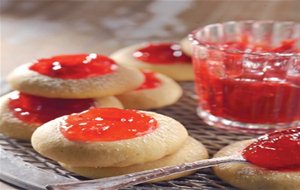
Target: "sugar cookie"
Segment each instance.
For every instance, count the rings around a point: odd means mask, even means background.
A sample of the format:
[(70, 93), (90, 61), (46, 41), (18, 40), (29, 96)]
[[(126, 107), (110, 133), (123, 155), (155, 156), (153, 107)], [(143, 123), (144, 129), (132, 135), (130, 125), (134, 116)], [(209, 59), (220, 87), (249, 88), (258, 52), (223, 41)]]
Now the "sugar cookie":
[[(214, 167), (214, 171), (216, 175), (226, 182), (236, 187), (247, 190), (261, 189), (262, 190), (295, 190), (299, 189), (300, 185), (300, 171), (286, 172), (282, 171), (270, 170), (259, 167), (252, 164), (244, 163), (232, 163), (228, 164), (224, 164)], [(229, 156), (235, 154), (240, 153), (249, 145), (256, 140), (247, 140), (243, 141), (237, 142), (225, 147), (218, 152), (215, 157)]]
[[(61, 163), (62, 166), (68, 170), (83, 176), (90, 178), (99, 178), (108, 177), (126, 174), (131, 173), (163, 167), (177, 165), (188, 162), (191, 162), (208, 158), (208, 154), (206, 148), (200, 142), (196, 140), (191, 137), (188, 137), (183, 146), (179, 150), (172, 154), (164, 157), (158, 160), (153, 161), (142, 164), (133, 165), (125, 167), (107, 167), (103, 168), (81, 167), (75, 167)], [(191, 174), (192, 172), (185, 172), (183, 173), (177, 174), (154, 180), (151, 182), (155, 182), (164, 180), (168, 180), (172, 179), (177, 178)]]
[(145, 78), (145, 82), (141, 86), (134, 90), (117, 96), (117, 98), (121, 101), (125, 108), (136, 109), (150, 109), (159, 108), (165, 106), (170, 105), (178, 101), (178, 100), (182, 95), (182, 90), (180, 86), (174, 81), (170, 78), (164, 75), (150, 71), (143, 70)]
[(104, 56), (95, 54), (81, 54), (79, 55), (63, 55), (44, 59), (40, 59), (33, 63), (22, 65), (16, 68), (8, 77), (8, 81), (13, 88), (22, 92), (38, 96), (53, 98), (86, 98), (103, 97), (112, 95), (121, 94), (127, 91), (137, 88), (144, 80), (142, 73), (134, 68), (128, 68), (117, 64), (112, 60)]
[(69, 114), (76, 112), (81, 112), (92, 107), (116, 107), (121, 108), (123, 107), (119, 100), (113, 96), (100, 98), (90, 99), (54, 99), (39, 97), (27, 94), (21, 93), (17, 91), (14, 91), (10, 93), (1, 97), (0, 98), (0, 132), (10, 137), (18, 139), (26, 140), (30, 140), (32, 134), (36, 129), (38, 127), (44, 123), (61, 116)]
[(124, 65), (141, 69), (149, 69), (166, 75), (178, 81), (186, 81), (193, 80), (194, 78), (193, 70), (190, 57), (186, 55), (182, 52), (180, 47), (177, 43), (163, 42), (152, 42), (150, 43), (143, 43), (130, 46), (119, 50), (112, 54), (111, 57), (113, 59), (118, 63)]
[(79, 114), (73, 114), (68, 116), (64, 116), (47, 123), (40, 127), (33, 133), (31, 141), (34, 149), (44, 156), (71, 166), (92, 167), (121, 167), (153, 161), (176, 152), (182, 146), (188, 135), (186, 129), (180, 123), (173, 119), (163, 115), (152, 112), (129, 110), (125, 110), (114, 108), (93, 108)]

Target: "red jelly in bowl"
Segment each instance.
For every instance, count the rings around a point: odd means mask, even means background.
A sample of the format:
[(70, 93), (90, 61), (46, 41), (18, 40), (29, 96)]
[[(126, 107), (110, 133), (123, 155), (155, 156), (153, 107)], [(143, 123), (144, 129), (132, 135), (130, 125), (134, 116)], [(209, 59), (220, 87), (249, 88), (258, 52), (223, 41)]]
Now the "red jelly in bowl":
[(133, 56), (138, 60), (152, 64), (164, 64), (168, 65), (175, 64), (191, 64), (191, 58), (182, 52), (180, 45), (175, 43), (152, 43), (142, 48), (133, 53)]
[(140, 90), (151, 89), (159, 87), (161, 84), (161, 80), (156, 77), (156, 73), (151, 71), (147, 71), (145, 70), (143, 71), (142, 71), (145, 77), (145, 81), (144, 82), (141, 86), (136, 89), (136, 90)]
[(93, 54), (87, 54), (65, 55), (56, 56), (49, 58), (39, 59), (32, 65), (28, 68), (31, 70), (50, 77), (64, 79), (79, 79), (99, 76), (109, 74), (116, 70), (118, 66), (113, 60), (105, 56), (92, 53)]
[(253, 143), (248, 146), (248, 147), (244, 149), (243, 153), (243, 157), (249, 162), (258, 166), (268, 169), (273, 170), (296, 171), (300, 171), (300, 126), (295, 128), (290, 128), (285, 130), (277, 131), (268, 134), (260, 137)]
[(94, 99), (60, 99), (48, 98), (40, 97), (18, 92), (14, 92), (10, 95), (8, 105), (9, 109), (13, 112), (14, 116), (23, 121), (27, 123), (37, 124), (39, 125), (47, 122), (61, 116), (66, 115), (73, 113), (81, 112), (94, 106)]
[(299, 29), (295, 23), (289, 22), (257, 21), (238, 21), (208, 25), (197, 31), (193, 35), (193, 63), (195, 75), (196, 92), (198, 96), (198, 114), (208, 124), (222, 128), (242, 130), (260, 133), (271, 129), (291, 127), (296, 125), (300, 125), (300, 64)]
[(68, 139), (72, 141), (88, 142), (107, 141), (115, 141), (135, 138), (141, 136), (148, 134), (155, 130), (158, 126), (157, 121), (152, 117), (140, 112), (133, 110), (126, 110), (115, 108), (92, 108), (88, 110), (80, 113), (67, 116), (66, 120), (64, 125), (60, 127), (61, 133)]
[[(217, 58), (210, 57), (211, 60), (204, 60), (209, 63), (203, 63), (202, 60), (195, 59), (195, 67), (197, 86), (197, 92), (200, 96), (199, 102), (202, 108), (205, 109), (215, 116), (246, 123), (256, 123), (260, 124), (277, 123), (286, 123), (298, 120), (300, 121), (300, 74), (293, 76), (287, 76), (288, 68), (290, 63), (283, 58), (270, 58), (264, 57), (250, 58), (246, 58), (238, 54), (227, 54), (220, 60), (212, 60)], [(267, 46), (267, 44), (249, 44), (244, 38), (244, 41), (229, 42), (221, 45), (228, 50), (236, 50), (236, 48), (240, 48), (239, 50), (259, 51), (284, 52), (296, 51), (294, 45), (296, 41), (284, 41), (280, 46), (273, 48)], [(294, 65), (300, 68), (300, 59)], [(210, 56), (217, 56), (212, 51)]]

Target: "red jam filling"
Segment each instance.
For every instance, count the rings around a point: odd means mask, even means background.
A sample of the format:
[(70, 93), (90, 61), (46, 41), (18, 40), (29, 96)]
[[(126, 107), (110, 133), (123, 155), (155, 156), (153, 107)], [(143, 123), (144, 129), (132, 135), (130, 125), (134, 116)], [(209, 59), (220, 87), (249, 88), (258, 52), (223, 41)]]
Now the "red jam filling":
[(68, 79), (80, 79), (85, 78), (94, 77), (111, 73), (117, 68), (117, 64), (112, 60), (108, 57), (96, 54), (87, 54), (65, 55), (55, 56), (50, 58), (46, 58), (37, 60), (34, 64), (29, 67), (30, 70), (35, 71), (43, 75), (55, 78)]
[(134, 110), (126, 110), (115, 108), (92, 108), (88, 110), (77, 114), (69, 115), (66, 119), (64, 125), (60, 127), (61, 133), (68, 139), (72, 141), (90, 142), (105, 141), (115, 141), (135, 138), (150, 133), (158, 127), (157, 121), (153, 118), (143, 113), (138, 112)]
[(152, 89), (157, 87), (161, 85), (161, 80), (160, 80), (156, 77), (156, 73), (151, 71), (142, 71), (145, 77), (145, 81), (144, 82), (141, 86), (136, 89), (137, 90)]
[(27, 123), (42, 124), (61, 116), (84, 111), (84, 110), (88, 109), (94, 105), (94, 99), (56, 99), (40, 97), (35, 96), (18, 92), (15, 92), (10, 95), (8, 105), (9, 109), (13, 112), (14, 116), (23, 121)]
[[(288, 123), (296, 121), (300, 121), (300, 79), (299, 75), (300, 71), (300, 62), (296, 60), (292, 61), (289, 57), (261, 56), (245, 56), (239, 53), (231, 53), (221, 54), (215, 50), (208, 50), (207, 54), (207, 58), (194, 57), (194, 67), (196, 78), (196, 90), (199, 97), (199, 105), (201, 109), (205, 110), (215, 116), (226, 119), (248, 123), (272, 124), (281, 123)], [(265, 42), (255, 43), (250, 41), (249, 37), (245, 36), (239, 41), (234, 41), (219, 45), (225, 50), (237, 50), (250, 52), (293, 53), (300, 52), (296, 45), (297, 41), (293, 39), (282, 41), (277, 47), (273, 47)]]
[(272, 133), (259, 137), (256, 141), (244, 149), (243, 153), (243, 157), (248, 161), (258, 166), (272, 170), (296, 171), (300, 171), (300, 126), (295, 128), (291, 128), (284, 130), (280, 131), (276, 131)]
[(183, 53), (179, 44), (173, 43), (162, 43), (158, 44), (150, 44), (147, 46), (143, 48), (139, 49), (135, 52), (133, 54), (134, 57), (139, 60), (145, 62), (152, 64), (191, 64), (191, 58)]
[(285, 39), (280, 42), (281, 43), (276, 46), (274, 46), (270, 45), (270, 42), (262, 41), (256, 42), (252, 42), (249, 36), (247, 35), (242, 35), (239, 40), (235, 41), (228, 41), (224, 43), (213, 43), (207, 42), (209, 45), (218, 47), (221, 49), (233, 51), (248, 52), (248, 53), (252, 52), (259, 53), (263, 52), (266, 53), (299, 53), (300, 51), (296, 44), (298, 39)]

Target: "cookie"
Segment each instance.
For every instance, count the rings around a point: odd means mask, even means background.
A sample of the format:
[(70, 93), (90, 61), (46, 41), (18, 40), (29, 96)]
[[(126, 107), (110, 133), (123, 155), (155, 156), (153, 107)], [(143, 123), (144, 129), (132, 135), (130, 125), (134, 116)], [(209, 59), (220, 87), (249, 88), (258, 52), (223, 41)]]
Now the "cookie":
[(170, 78), (162, 74), (150, 71), (145, 70), (141, 72), (143, 72), (145, 77), (145, 81), (141, 86), (136, 89), (117, 96), (117, 98), (121, 101), (125, 108), (136, 109), (140, 109), (144, 110), (158, 108), (166, 106), (173, 104), (178, 101), (178, 100), (182, 95), (182, 90), (180, 86), (174, 81)]
[(72, 166), (89, 167), (123, 167), (136, 164), (141, 164), (159, 159), (175, 152), (183, 145), (188, 135), (184, 126), (177, 121), (169, 117), (152, 112), (139, 111), (133, 110), (125, 110), (114, 108), (93, 108), (78, 114), (74, 114), (61, 117), (47, 123), (40, 127), (33, 133), (31, 141), (34, 149), (42, 155), (52, 159)]
[[(107, 167), (103, 168), (85, 167), (75, 167), (61, 163), (60, 164), (66, 169), (73, 172), (85, 177), (92, 178), (99, 178), (115, 176), (131, 173), (163, 167), (177, 165), (189, 162), (191, 162), (208, 158), (208, 153), (205, 147), (200, 142), (196, 140), (191, 137), (188, 137), (183, 146), (179, 150), (172, 154), (164, 157), (158, 160), (153, 161), (142, 164), (138, 164), (125, 167)], [(192, 172), (185, 172), (165, 177), (153, 180), (152, 182), (167, 180), (177, 178), (191, 174)]]
[(30, 140), (32, 133), (41, 125), (49, 121), (61, 116), (77, 112), (81, 112), (92, 107), (116, 107), (121, 108), (123, 107), (119, 100), (112, 96), (100, 98), (90, 99), (55, 99), (39, 97), (23, 93), (16, 91), (10, 93), (1, 97), (0, 100), (0, 132), (10, 137), (23, 140)]
[(117, 64), (112, 60), (102, 55), (92, 54), (79, 54), (77, 55), (67, 55), (55, 56), (50, 58), (40, 59), (34, 62), (17, 67), (8, 77), (8, 81), (13, 88), (22, 92), (42, 97), (70, 99), (70, 98), (79, 99), (102, 97), (120, 94), (136, 88), (143, 83), (144, 79), (143, 74), (135, 68), (128, 68)]
[(142, 43), (130, 46), (119, 50), (113, 53), (110, 57), (120, 64), (141, 69), (147, 69), (155, 71), (166, 75), (177, 81), (187, 81), (194, 80), (194, 76), (191, 58), (183, 53), (179, 44), (170, 42), (151, 42), (149, 43)]
[[(216, 175), (226, 182), (236, 187), (247, 190), (261, 189), (262, 190), (295, 190), (299, 189), (300, 185), (300, 171), (283, 171), (271, 170), (265, 169), (249, 163), (230, 163), (226, 164), (222, 164), (213, 168)], [(240, 153), (249, 145), (256, 140), (246, 140), (237, 142), (225, 147), (218, 152), (214, 157), (219, 157), (228, 156)]]

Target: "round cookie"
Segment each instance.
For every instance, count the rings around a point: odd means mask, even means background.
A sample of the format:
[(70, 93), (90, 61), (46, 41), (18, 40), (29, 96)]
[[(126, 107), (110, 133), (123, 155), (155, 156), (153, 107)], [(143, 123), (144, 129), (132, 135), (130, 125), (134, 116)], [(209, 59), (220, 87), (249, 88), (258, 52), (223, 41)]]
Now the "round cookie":
[(191, 56), (192, 56), (192, 45), (191, 41), (190, 41), (188, 36), (184, 38), (180, 41), (180, 44), (183, 52), (188, 55)]
[[(105, 74), (94, 75), (87, 77), (81, 76), (80, 72), (93, 72), (94, 68), (88, 69), (79, 69), (72, 65), (72, 62), (67, 62), (64, 70), (60, 72), (57, 66), (49, 66), (47, 62), (43, 62), (43, 60), (57, 60), (63, 59), (60, 57), (85, 56), (85, 55), (72, 55), (56, 56), (51, 58), (43, 59), (34, 63), (25, 64), (18, 67), (8, 76), (8, 81), (13, 88), (22, 92), (38, 96), (53, 98), (79, 98), (79, 99), (109, 96), (119, 94), (136, 88), (145, 81), (141, 72), (134, 68), (128, 68), (117, 64), (112, 60), (104, 56), (93, 54), (86, 54), (87, 56), (94, 55), (107, 59), (111, 62), (110, 72), (102, 69)], [(48, 76), (31, 69), (38, 63), (42, 63), (39, 66), (45, 63), (48, 69), (52, 69), (50, 74), (57, 73), (58, 77)], [(64, 72), (69, 72), (73, 73), (72, 77), (62, 78)], [(76, 62), (79, 65), (83, 64), (83, 60)], [(102, 61), (99, 61), (98, 65), (102, 65)], [(61, 64), (65, 63), (61, 60)]]
[(117, 96), (117, 98), (121, 101), (125, 108), (134, 109), (142, 109), (142, 110), (158, 108), (165, 106), (170, 105), (178, 101), (178, 100), (182, 95), (182, 90), (180, 86), (174, 81), (170, 78), (164, 75), (157, 73), (149, 71), (143, 71), (145, 78), (145, 82), (137, 89), (133, 90)]
[[(177, 81), (187, 81), (194, 80), (194, 74), (192, 65), (191, 58), (185, 55), (181, 50), (179, 45), (175, 43), (157, 42), (153, 42), (149, 43), (143, 43), (132, 45), (128, 47), (119, 50), (113, 53), (110, 57), (120, 64), (141, 69), (147, 69), (162, 73)], [(171, 44), (175, 46), (173, 54), (177, 53), (185, 57), (184, 61), (179, 60), (179, 61), (171, 64), (161, 63), (151, 63), (137, 59), (134, 55), (138, 50), (152, 46), (156, 47), (157, 46), (164, 45), (167, 44)], [(159, 57), (165, 57), (163, 56), (156, 56)], [(162, 51), (156, 51), (159, 52), (164, 52)]]
[[(181, 147), (185, 141), (188, 135), (184, 126), (177, 121), (169, 117), (152, 112), (129, 110), (122, 110), (114, 108), (108, 108), (104, 109), (99, 108), (97, 109), (91, 109), (85, 112), (59, 118), (45, 124), (37, 129), (33, 134), (31, 140), (33, 148), (38, 152), (44, 156), (71, 166), (92, 167), (122, 167), (136, 164), (140, 164), (156, 160), (173, 153)], [(131, 134), (135, 130), (137, 136), (128, 139), (122, 138), (126, 134), (119, 134), (118, 140), (97, 140), (93, 141), (90, 137), (86, 140), (77, 140), (70, 140), (61, 132), (71, 128), (65, 127), (65, 123), (74, 117), (80, 120), (79, 126), (83, 121), (87, 127), (85, 131), (81, 129), (80, 132), (85, 132), (85, 134), (82, 134), (78, 137), (85, 137), (85, 135), (91, 135), (91, 130), (95, 131), (102, 130), (99, 134), (109, 137), (117, 136), (117, 134), (111, 135), (116, 131), (106, 132), (107, 128), (105, 129), (106, 125), (97, 128), (97, 122), (90, 127), (90, 123), (81, 120), (87, 117), (93, 122), (97, 121), (102, 122), (109, 122), (108, 129), (116, 130), (118, 131), (123, 129), (112, 128), (111, 126), (118, 126), (123, 124), (117, 122), (124, 122), (129, 126)], [(158, 128), (145, 132), (139, 132), (136, 128), (130, 129), (137, 125), (154, 125)], [(104, 115), (109, 114), (108, 119), (104, 119)], [(143, 119), (148, 119), (151, 118), (146, 124)], [(132, 119), (133, 114), (134, 116), (142, 119)]]
[[(231, 163), (227, 164), (222, 164), (213, 168), (216, 175), (226, 182), (236, 187), (247, 190), (261, 189), (262, 190), (295, 190), (299, 189), (300, 185), (300, 171), (286, 172), (281, 171), (269, 170), (259, 167), (249, 163)], [(234, 143), (221, 149), (214, 157), (228, 156), (241, 153), (246, 147), (256, 140), (247, 140)]]
[[(14, 91), (1, 97), (0, 98), (0, 132), (7, 136), (18, 139), (23, 140), (30, 140), (32, 133), (44, 122), (38, 121), (40, 122), (31, 122), (25, 121), (15, 115), (13, 110), (9, 106), (10, 99), (19, 95), (20, 92)], [(91, 99), (91, 103), (96, 107), (114, 107), (121, 108), (123, 107), (120, 101), (116, 98), (112, 96), (107, 97)], [(30, 105), (35, 107), (34, 113), (37, 114), (38, 107), (37, 102), (28, 101), (27, 98), (23, 104), (23, 106)], [(61, 105), (63, 102), (63, 100), (60, 100), (60, 105), (54, 105), (56, 104), (51, 98), (50, 100), (53, 106), (52, 110), (56, 108), (59, 109), (65, 108)], [(67, 99), (66, 101), (72, 101), (71, 103), (78, 101), (82, 102), (84, 100), (71, 100)], [(51, 117), (48, 112), (46, 119), (56, 119)], [(37, 97), (40, 100), (48, 100), (48, 98)], [(72, 113), (70, 111), (66, 111), (63, 115)], [(23, 114), (27, 114), (26, 111), (28, 110), (22, 110)], [(30, 95), (26, 95), (26, 97), (35, 97)], [(56, 112), (56, 116), (62, 116), (57, 113)], [(19, 108), (13, 108), (16, 109), (21, 109)], [(22, 118), (22, 113), (20, 115)], [(84, 109), (79, 111), (86, 110)]]
[[(142, 164), (133, 165), (125, 167), (107, 167), (103, 168), (81, 167), (75, 167), (61, 163), (60, 164), (66, 169), (73, 172), (88, 178), (99, 178), (115, 176), (131, 173), (163, 167), (177, 165), (184, 163), (191, 162), (208, 158), (208, 153), (205, 147), (200, 142), (196, 140), (191, 137), (188, 137), (183, 146), (179, 150), (172, 154), (164, 157), (158, 160), (153, 161)], [(192, 172), (183, 172), (183, 173), (172, 175), (165, 177), (153, 180), (152, 182), (167, 180), (177, 178), (191, 174)]]

